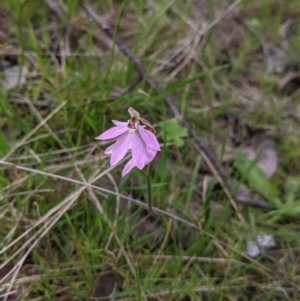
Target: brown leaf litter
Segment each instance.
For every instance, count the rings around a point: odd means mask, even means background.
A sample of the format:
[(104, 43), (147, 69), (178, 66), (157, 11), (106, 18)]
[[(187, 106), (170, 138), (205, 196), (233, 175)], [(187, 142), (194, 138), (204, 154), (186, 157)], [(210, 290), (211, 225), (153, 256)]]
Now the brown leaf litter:
[(91, 298), (93, 300), (99, 300), (108, 301), (112, 300), (110, 296), (113, 292), (120, 291), (122, 288), (122, 282), (120, 276), (115, 272), (111, 270), (99, 273), (94, 286), (93, 291)]
[(257, 165), (265, 174), (270, 179), (275, 173), (278, 167), (278, 154), (276, 144), (274, 140), (270, 138), (264, 133), (257, 133), (252, 137), (246, 140), (242, 145), (242, 153), (250, 160), (256, 160)]

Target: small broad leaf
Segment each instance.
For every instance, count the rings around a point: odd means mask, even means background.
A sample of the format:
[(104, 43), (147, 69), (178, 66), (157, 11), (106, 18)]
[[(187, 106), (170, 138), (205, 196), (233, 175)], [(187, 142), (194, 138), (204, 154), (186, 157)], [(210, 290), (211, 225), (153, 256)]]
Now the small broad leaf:
[(186, 128), (181, 126), (174, 120), (173, 121), (166, 123), (161, 123), (160, 126), (164, 132), (163, 135), (165, 137), (167, 142), (174, 142), (176, 146), (178, 146), (179, 147), (184, 145), (183, 137), (187, 137), (188, 136), (188, 132)]

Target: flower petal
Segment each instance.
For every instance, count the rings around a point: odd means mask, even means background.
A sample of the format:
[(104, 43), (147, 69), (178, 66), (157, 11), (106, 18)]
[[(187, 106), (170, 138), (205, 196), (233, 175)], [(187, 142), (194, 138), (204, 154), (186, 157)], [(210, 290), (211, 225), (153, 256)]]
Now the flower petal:
[(113, 166), (123, 159), (127, 152), (131, 144), (131, 140), (133, 135), (127, 132), (125, 133), (124, 133), (117, 139), (112, 150), (112, 154), (110, 159), (110, 163), (112, 167)]
[(153, 133), (148, 130), (143, 129), (142, 127), (138, 127), (138, 130), (143, 140), (146, 144), (149, 147), (157, 151), (161, 151), (160, 146), (156, 137)]
[(140, 118), (140, 121), (144, 124), (152, 129), (155, 134), (155, 130), (153, 126), (150, 122), (143, 118)]
[(116, 126), (109, 129), (103, 133), (99, 136), (94, 139), (100, 140), (103, 140), (112, 139), (119, 136), (124, 133), (128, 130), (127, 126), (123, 125), (121, 126)]
[(128, 109), (128, 111), (131, 117), (134, 117), (136, 120), (137, 122), (140, 118), (140, 115), (136, 110), (131, 107)]
[(112, 120), (113, 123), (117, 126), (127, 126), (127, 122), (123, 122), (115, 120)]
[(111, 155), (112, 154), (112, 150), (114, 146), (114, 144), (112, 144), (112, 145), (105, 149), (104, 154)]
[(147, 155), (147, 150), (145, 142), (143, 140), (139, 134), (139, 132), (137, 131), (133, 134), (132, 135), (132, 157), (136, 165), (140, 170), (143, 169), (146, 163)]
[(146, 165), (150, 163), (155, 157), (157, 153), (157, 151), (151, 148), (147, 148), (147, 152)]
[(127, 174), (135, 167), (136, 167), (136, 166), (133, 159), (130, 159), (125, 166), (122, 172), (122, 177), (123, 177)]

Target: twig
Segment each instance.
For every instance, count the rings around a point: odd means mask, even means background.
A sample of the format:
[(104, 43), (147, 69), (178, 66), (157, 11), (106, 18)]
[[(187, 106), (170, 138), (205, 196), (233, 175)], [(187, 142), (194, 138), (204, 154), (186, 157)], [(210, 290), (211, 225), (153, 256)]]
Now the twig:
[(104, 100), (102, 101), (105, 102), (114, 101), (120, 98), (129, 92), (133, 90), (134, 86), (135, 88), (137, 84), (140, 83), (143, 78), (143, 77), (139, 75), (137, 78), (136, 78), (126, 87), (117, 95), (111, 97)]
[[(222, 182), (234, 196), (237, 194), (236, 190), (236, 184), (234, 180), (229, 178), (228, 174), (215, 155), (207, 146), (205, 142), (199, 137), (195, 129), (190, 125), (188, 121), (181, 116), (180, 112), (176, 106), (172, 97), (169, 94), (163, 97), (166, 104), (174, 116), (179, 118), (181, 121), (183, 126), (187, 128), (189, 133), (193, 138), (197, 146), (205, 156), (210, 163), (218, 174), (222, 181), (221, 186)], [(129, 58), (133, 63), (139, 75), (144, 78), (146, 83), (158, 93), (162, 93), (162, 91), (154, 81), (151, 76), (149, 76), (145, 68), (142, 64), (139, 59), (121, 39), (115, 35), (114, 31), (106, 24), (88, 4), (84, 3), (82, 6), (85, 11), (89, 17), (95, 21), (98, 25), (106, 34), (110, 38), (115, 40), (115, 42), (125, 56)], [(237, 202), (243, 205), (248, 205), (257, 207), (268, 210), (274, 209), (266, 203), (260, 201), (258, 202), (251, 200), (251, 202), (247, 202), (245, 197), (242, 202), (239, 198), (235, 198)]]

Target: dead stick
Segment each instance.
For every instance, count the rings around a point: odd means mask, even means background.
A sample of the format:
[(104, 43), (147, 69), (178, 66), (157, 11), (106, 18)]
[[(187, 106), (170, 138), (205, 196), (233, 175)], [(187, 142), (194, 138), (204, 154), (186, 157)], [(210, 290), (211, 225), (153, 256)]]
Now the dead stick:
[[(181, 115), (172, 98), (171, 95), (164, 96), (164, 100), (167, 105), (174, 116), (180, 118), (182, 125), (188, 129), (189, 133), (194, 139), (196, 144), (201, 151), (208, 159), (213, 166), (216, 171), (220, 176), (224, 185), (228, 188), (230, 192), (236, 195), (236, 184), (233, 179), (229, 179), (228, 174), (215, 155), (207, 146), (203, 140), (199, 137), (195, 129), (190, 125), (188, 121), (181, 117)], [(139, 75), (144, 78), (148, 85), (159, 93), (162, 93), (162, 90), (158, 87), (154, 81), (151, 76), (147, 75), (147, 71), (138, 58), (130, 49), (119, 37), (115, 36), (115, 32), (111, 29), (109, 25), (104, 22), (98, 15), (88, 4), (84, 3), (82, 6), (83, 8), (90, 18), (94, 20), (98, 25), (106, 34), (109, 38), (114, 39), (117, 46), (118, 46), (125, 56), (129, 58), (133, 63)], [(247, 203), (244, 197), (242, 202), (237, 196), (236, 201), (244, 205), (248, 205), (268, 210), (274, 209), (272, 207), (265, 203), (261, 201), (252, 200), (248, 199)]]
[(121, 91), (118, 95), (112, 96), (104, 100), (103, 102), (109, 102), (117, 100), (122, 97), (126, 94), (131, 91), (142, 81), (143, 77), (139, 75), (138, 76), (138, 77), (131, 82), (128, 86)]

